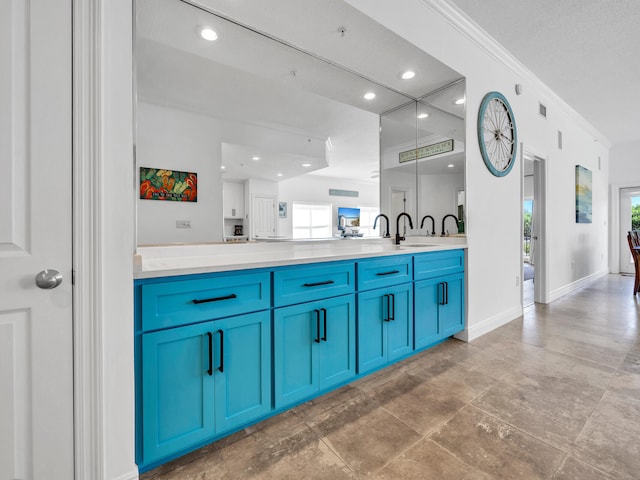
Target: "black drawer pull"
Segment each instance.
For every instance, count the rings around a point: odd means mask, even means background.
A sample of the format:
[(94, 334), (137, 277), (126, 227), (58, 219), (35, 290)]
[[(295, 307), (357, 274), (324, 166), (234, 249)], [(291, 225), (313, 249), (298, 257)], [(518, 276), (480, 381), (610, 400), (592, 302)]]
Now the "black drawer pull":
[(327, 310), (324, 308), (322, 308), (320, 309), (323, 314), (324, 334), (320, 339), (326, 342), (327, 340)]
[(326, 281), (314, 283), (306, 283), (302, 285), (305, 287), (313, 287), (318, 286), (327, 285), (335, 283), (333, 280), (328, 280)]
[(389, 294), (389, 296), (392, 301), (392, 305), (390, 309), (391, 314), (388, 314), (390, 322), (391, 321), (395, 321), (395, 294)]
[(196, 299), (192, 300), (192, 303), (197, 304), (212, 302), (213, 302), (226, 300), (238, 298), (236, 294), (230, 294), (230, 295), (219, 297), (210, 298), (201, 300)]
[(393, 271), (384, 272), (380, 272), (376, 273), (376, 275), (381, 276), (391, 275), (400, 273), (400, 271), (398, 270), (391, 270)]

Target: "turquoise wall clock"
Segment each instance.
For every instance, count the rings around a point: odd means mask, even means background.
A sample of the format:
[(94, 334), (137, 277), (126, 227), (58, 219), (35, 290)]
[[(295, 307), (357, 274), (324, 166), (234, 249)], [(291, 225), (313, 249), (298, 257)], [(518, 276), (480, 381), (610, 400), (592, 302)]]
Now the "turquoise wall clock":
[(479, 146), (483, 160), (491, 173), (496, 176), (505, 176), (511, 171), (516, 159), (517, 134), (514, 116), (511, 108), (505, 97), (500, 92), (489, 92), (483, 99), (479, 109), (477, 126)]

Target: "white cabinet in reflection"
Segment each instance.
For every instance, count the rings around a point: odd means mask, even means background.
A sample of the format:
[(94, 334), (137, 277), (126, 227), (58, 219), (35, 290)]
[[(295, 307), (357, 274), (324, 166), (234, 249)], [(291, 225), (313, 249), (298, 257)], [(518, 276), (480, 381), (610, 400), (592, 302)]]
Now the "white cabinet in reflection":
[(235, 219), (243, 219), (245, 210), (244, 203), (244, 183), (228, 182), (223, 182), (223, 210), (224, 218)]

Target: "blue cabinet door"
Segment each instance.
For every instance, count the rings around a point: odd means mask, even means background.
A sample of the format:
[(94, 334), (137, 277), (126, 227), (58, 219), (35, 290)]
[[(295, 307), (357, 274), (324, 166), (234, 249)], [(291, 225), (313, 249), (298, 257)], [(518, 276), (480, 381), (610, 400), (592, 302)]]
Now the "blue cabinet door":
[(241, 425), (268, 413), (271, 408), (271, 331), (270, 312), (266, 311), (234, 317), (214, 322), (215, 330), (215, 354), (214, 367), (215, 389), (215, 413), (216, 433), (220, 433)]
[(389, 321), (387, 313), (389, 302), (383, 288), (358, 294), (358, 373), (361, 374), (383, 365), (387, 362), (387, 332), (386, 323)]
[(355, 314), (354, 295), (343, 296), (280, 308), (274, 311), (274, 365), (275, 407), (279, 408), (309, 398), (318, 391), (343, 382), (355, 376)]
[(464, 329), (464, 273), (459, 273), (417, 282), (415, 282), (415, 349), (421, 348), (459, 332)]
[(213, 339), (213, 321), (202, 324), (177, 328), (142, 335), (142, 403), (143, 462), (147, 464), (166, 456), (196, 444), (215, 434), (214, 405), (214, 380), (212, 366), (209, 361)]
[(443, 301), (444, 289), (440, 278), (418, 281), (414, 283), (415, 292), (414, 317), (415, 315), (414, 328), (415, 348), (417, 349), (425, 347), (441, 339), (440, 334), (438, 317), (439, 313), (439, 304)]
[(274, 373), (275, 407), (278, 408), (293, 403), (309, 396), (317, 390), (318, 382), (314, 356), (316, 355), (315, 345), (319, 344), (321, 335), (319, 330), (320, 314), (319, 309), (310, 307), (308, 303), (274, 310)]
[(388, 302), (390, 302), (389, 310), (391, 317), (389, 322), (387, 322), (387, 360), (391, 361), (409, 354), (413, 351), (414, 342), (413, 301), (413, 288), (412, 284), (405, 284), (385, 289), (388, 296)]
[(445, 284), (445, 300), (444, 305), (440, 305), (439, 312), (440, 334), (442, 338), (450, 336), (463, 330), (464, 328), (464, 274), (447, 275), (441, 279)]
[(321, 343), (317, 345), (318, 354), (319, 386), (321, 390), (348, 380), (356, 375), (356, 330), (355, 307), (355, 295), (348, 295), (324, 300), (319, 302), (321, 315)]
[(411, 283), (359, 293), (358, 300), (358, 372), (363, 373), (384, 365), (388, 362), (406, 355), (413, 351), (413, 288)]

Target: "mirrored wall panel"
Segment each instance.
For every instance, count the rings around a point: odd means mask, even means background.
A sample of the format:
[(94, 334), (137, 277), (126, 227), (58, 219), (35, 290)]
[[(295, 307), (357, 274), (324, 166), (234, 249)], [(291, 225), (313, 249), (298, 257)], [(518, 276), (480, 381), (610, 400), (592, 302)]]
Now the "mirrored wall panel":
[[(460, 75), (341, 2), (330, 2), (342, 19), (346, 15), (369, 35), (395, 38), (378, 61), (368, 53), (370, 71), (361, 74), (364, 42), (352, 42), (334, 52), (338, 61), (292, 45), (275, 35), (221, 14), (225, 2), (207, 1), (207, 10), (182, 0), (137, 0), (135, 29), (136, 161), (138, 192), (136, 196), (137, 244), (142, 245), (332, 238), (363, 238), (380, 235), (380, 228), (373, 230), (373, 220), (379, 212), (395, 215), (397, 200), (391, 201), (386, 185), (397, 187), (407, 195), (402, 206), (416, 217), (429, 213), (439, 216), (449, 202), (432, 199), (433, 186), (429, 176), (459, 174), (464, 192), (464, 107), (446, 105), (442, 85), (464, 93), (464, 82), (458, 82)], [(404, 151), (452, 137), (457, 160), (455, 170), (432, 172), (423, 158), (387, 167), (384, 152), (396, 148)], [(437, 72), (407, 84), (401, 77), (405, 67), (387, 63), (396, 58), (419, 72)], [(428, 126), (423, 129), (416, 115), (420, 107), (429, 108)], [(300, 0), (295, 8), (318, 9), (318, 1)], [(385, 138), (385, 122), (394, 122), (392, 137)], [(381, 81), (370, 72), (385, 72)], [(331, 22), (329, 14), (316, 21)], [(407, 179), (396, 183), (394, 177)]]

